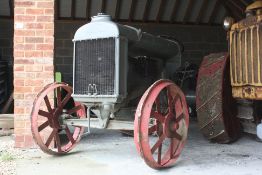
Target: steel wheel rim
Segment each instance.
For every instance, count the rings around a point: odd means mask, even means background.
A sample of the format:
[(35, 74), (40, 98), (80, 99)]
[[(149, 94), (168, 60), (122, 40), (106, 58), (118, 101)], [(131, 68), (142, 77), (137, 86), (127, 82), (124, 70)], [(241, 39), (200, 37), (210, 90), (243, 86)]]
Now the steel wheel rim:
[[(155, 83), (147, 90), (143, 96), (140, 101), (135, 115), (135, 119), (134, 140), (138, 151), (141, 155), (146, 163), (152, 168), (157, 169), (173, 166), (177, 160), (185, 144), (189, 122), (189, 116), (186, 101), (182, 91), (175, 85), (171, 81), (167, 80), (160, 80)], [(149, 128), (148, 124), (150, 119), (152, 111), (152, 107), (161, 91), (167, 87), (167, 93), (172, 93), (167, 96), (171, 96), (170, 100), (176, 96), (178, 96), (181, 102), (181, 108), (180, 110), (181, 114), (178, 113), (174, 116), (169, 117), (166, 115), (164, 120), (160, 122), (157, 120), (162, 126), (162, 128), (157, 127), (157, 123)], [(169, 120), (166, 118), (173, 118), (175, 117), (180, 120), (173, 125), (181, 125), (180, 128), (176, 129), (172, 132), (174, 135), (167, 137), (168, 133), (166, 133), (167, 127), (169, 127), (165, 121)], [(161, 130), (163, 131), (157, 142), (152, 146), (150, 146), (149, 139), (149, 133), (155, 130), (157, 131)], [(169, 148), (165, 152), (163, 156), (161, 148), (162, 150), (163, 140), (170, 139), (170, 144)], [(176, 106), (172, 102), (168, 104), (168, 108), (172, 107), (175, 109), (179, 107)], [(181, 136), (179, 141), (178, 136), (174, 132), (179, 132), (180, 136)], [(157, 158), (154, 158), (153, 154), (157, 152)], [(177, 118), (177, 117), (183, 114), (183, 117)], [(168, 115), (170, 112), (168, 110)], [(160, 156), (158, 155), (160, 151)]]
[[(68, 143), (62, 145), (60, 136), (59, 135), (61, 128), (53, 127), (51, 133), (46, 141), (41, 135), (41, 132), (48, 127), (50, 127), (49, 117), (45, 116), (48, 112), (51, 118), (60, 115), (59, 109), (55, 115), (54, 113), (58, 107), (50, 107), (50, 101), (47, 94), (54, 92), (54, 90), (60, 88), (66, 91), (67, 95), (62, 99), (60, 94), (57, 98), (57, 103), (61, 103), (63, 107), (67, 104), (71, 97), (72, 91), (71, 87), (64, 83), (53, 83), (46, 86), (37, 96), (35, 100), (31, 115), (31, 127), (33, 138), (37, 144), (41, 149), (43, 151), (48, 154), (55, 155), (62, 155), (68, 152), (73, 149), (80, 140), (81, 136), (84, 131), (84, 127), (75, 127), (72, 134), (68, 126), (61, 130), (65, 130), (66, 135), (68, 139)], [(78, 118), (82, 118), (86, 117), (85, 112), (84, 106), (79, 103), (75, 102), (73, 109), (66, 111), (69, 113), (75, 113)], [(39, 125), (38, 121), (40, 115), (48, 120)], [(41, 104), (45, 104), (47, 109), (47, 113), (43, 113), (40, 108)], [(50, 145), (52, 141), (56, 144), (57, 148), (55, 149), (51, 148)], [(49, 105), (48, 102), (46, 102), (49, 101)]]

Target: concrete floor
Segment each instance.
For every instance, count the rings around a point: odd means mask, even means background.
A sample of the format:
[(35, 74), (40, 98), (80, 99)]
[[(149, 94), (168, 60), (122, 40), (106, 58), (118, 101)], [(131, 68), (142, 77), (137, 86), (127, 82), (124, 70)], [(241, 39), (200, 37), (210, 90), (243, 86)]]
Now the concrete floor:
[(191, 120), (188, 142), (177, 164), (172, 168), (159, 171), (149, 168), (138, 155), (135, 148), (132, 137), (127, 137), (116, 131), (103, 130), (99, 130), (83, 138), (78, 146), (68, 155), (61, 157), (56, 157), (47, 155), (38, 150), (32, 150), (24, 151), (24, 158), (22, 159), (16, 160), (17, 166), (17, 175), (46, 175), (57, 174), (80, 175), (84, 174), (107, 175), (124, 175), (128, 174), (137, 175), (159, 174), (176, 175), (241, 175), (257, 175), (262, 174), (262, 143), (258, 142), (252, 137), (248, 135), (243, 135), (242, 138), (233, 144), (229, 145), (212, 144), (205, 140), (200, 133), (195, 122)]

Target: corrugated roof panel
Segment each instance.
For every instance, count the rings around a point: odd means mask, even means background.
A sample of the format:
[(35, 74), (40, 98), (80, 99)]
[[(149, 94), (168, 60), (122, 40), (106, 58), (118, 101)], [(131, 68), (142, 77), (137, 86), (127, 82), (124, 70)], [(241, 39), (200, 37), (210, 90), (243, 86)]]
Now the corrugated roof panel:
[(177, 16), (175, 19), (177, 19), (175, 21), (179, 22), (183, 22), (187, 7), (189, 3), (189, 0), (182, 0), (180, 4), (180, 8), (179, 6)]
[(170, 21), (172, 15), (173, 9), (175, 2), (175, 0), (166, 0), (165, 8), (164, 9), (161, 20), (166, 21)]
[(136, 20), (143, 20), (143, 17), (146, 4), (146, 0), (137, 0), (136, 7), (135, 5), (134, 18)]
[(227, 15), (227, 13), (224, 7), (221, 5), (218, 9), (217, 11), (218, 13), (214, 21), (214, 23), (221, 24), (223, 24), (221, 23), (225, 20), (224, 19)]
[(78, 10), (75, 10), (75, 17), (80, 18), (86, 18), (86, 12), (87, 0), (76, 0), (76, 9)]
[(155, 20), (156, 20), (159, 9), (159, 8), (161, 1), (162, 0), (151, 0), (152, 2), (151, 3), (151, 7), (149, 13), (148, 20), (152, 21)]
[(116, 18), (115, 17), (116, 6), (117, 0), (107, 0), (106, 7), (106, 13), (112, 16), (112, 18)]
[(197, 0), (197, 1), (195, 0), (193, 6), (193, 7), (191, 11), (190, 17), (189, 18), (189, 22), (196, 22), (200, 11), (202, 6), (202, 4), (204, 0)]
[(90, 10), (91, 14), (90, 12), (91, 16), (93, 16), (98, 15), (96, 14), (101, 12), (102, 2), (102, 0), (92, 0), (91, 3), (91, 12)]
[(119, 19), (129, 19), (129, 14), (132, 1), (133, 0), (124, 0), (124, 1), (122, 0), (121, 3), (120, 12)]
[(213, 11), (217, 0), (210, 0), (206, 8), (205, 7), (206, 12), (203, 17), (202, 21), (200, 22), (207, 23), (209, 22), (209, 19)]
[(71, 17), (71, 8), (72, 0), (64, 0), (62, 1), (60, 0), (59, 9), (60, 7), (60, 16), (63, 17)]

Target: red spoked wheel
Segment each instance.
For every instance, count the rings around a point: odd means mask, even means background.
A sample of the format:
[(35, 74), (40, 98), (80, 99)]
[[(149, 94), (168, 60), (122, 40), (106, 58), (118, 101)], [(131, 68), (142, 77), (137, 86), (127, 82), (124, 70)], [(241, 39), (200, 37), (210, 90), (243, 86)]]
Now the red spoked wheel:
[[(84, 127), (74, 127), (70, 126), (70, 127), (63, 123), (63, 120), (67, 118), (86, 118), (85, 107), (80, 103), (74, 102), (71, 96), (72, 92), (72, 88), (66, 84), (62, 83), (54, 83), (46, 86), (38, 95), (35, 100), (31, 115), (31, 128), (33, 137), (35, 141), (44, 152), (48, 154), (55, 155), (59, 155), (64, 154), (68, 152), (73, 149), (75, 145), (79, 142), (82, 135), (84, 131)], [(52, 99), (53, 95), (57, 96), (56, 97), (56, 101)]]
[(151, 168), (158, 169), (169, 167), (173, 166), (177, 160), (185, 144), (187, 136), (189, 121), (189, 117), (188, 110), (185, 97), (179, 87), (178, 88), (175, 84), (168, 80), (160, 80), (155, 83), (145, 92), (140, 101), (137, 108), (135, 116), (134, 140), (138, 151), (144, 160)]

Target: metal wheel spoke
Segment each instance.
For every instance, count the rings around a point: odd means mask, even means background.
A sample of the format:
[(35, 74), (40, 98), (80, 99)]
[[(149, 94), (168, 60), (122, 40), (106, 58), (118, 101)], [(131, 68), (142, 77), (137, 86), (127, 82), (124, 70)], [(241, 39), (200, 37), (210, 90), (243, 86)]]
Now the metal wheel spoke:
[(178, 139), (180, 142), (182, 140), (182, 136), (177, 133), (178, 132), (173, 132), (174, 138)]
[(173, 103), (174, 105), (173, 101), (174, 103), (174, 99), (173, 99), (169, 88), (167, 88), (167, 92), (168, 104), (169, 113), (173, 113), (174, 109)]
[(66, 133), (66, 134), (71, 143), (73, 144), (75, 141), (67, 125), (65, 129)]
[(149, 127), (148, 132), (148, 134), (152, 134), (152, 133), (157, 131), (157, 125), (156, 125)]
[(173, 153), (174, 149), (173, 151), (174, 145), (174, 143), (172, 138), (170, 138), (170, 159), (172, 159), (173, 155), (174, 151)]
[(67, 113), (70, 114), (76, 113), (76, 112), (82, 108), (82, 107), (83, 106), (80, 105), (76, 106), (68, 111)]
[(49, 126), (49, 122), (47, 121), (45, 122), (38, 127), (38, 132), (40, 132), (48, 126)]
[(155, 100), (155, 102), (154, 102), (156, 106), (156, 111), (160, 113), (161, 112), (160, 107), (159, 97), (158, 96)]
[(179, 95), (176, 95), (175, 99), (174, 100), (175, 108), (176, 112), (176, 116), (180, 116), (183, 112), (183, 106), (181, 98)]
[(160, 114), (160, 113), (153, 111), (151, 112), (153, 113), (151, 113), (153, 117), (162, 123), (164, 123), (165, 117)]
[(176, 123), (178, 123), (184, 118), (184, 114), (182, 113), (181, 115), (176, 118)]
[(61, 145), (60, 137), (59, 136), (58, 132), (56, 132), (55, 137), (55, 141), (58, 151), (58, 152), (62, 152)]
[(49, 112), (52, 112), (52, 109), (48, 96), (45, 96), (44, 99), (46, 105)]
[(68, 92), (64, 99), (62, 101), (62, 107), (64, 107), (67, 103), (71, 97), (71, 93)]
[(61, 102), (62, 102), (61, 91), (60, 87), (56, 89), (57, 101), (57, 106), (60, 106)]
[(158, 164), (161, 164), (161, 160), (162, 148), (162, 144), (161, 144), (158, 149)]
[(52, 115), (48, 112), (41, 110), (39, 110), (38, 114), (45, 117), (50, 118), (51, 118)]
[(151, 153), (153, 154), (157, 149), (158, 148), (160, 147), (165, 139), (165, 135), (163, 133), (159, 139), (151, 149)]
[(48, 148), (49, 147), (54, 137), (57, 132), (54, 128), (52, 132), (50, 135), (47, 140), (45, 144)]

